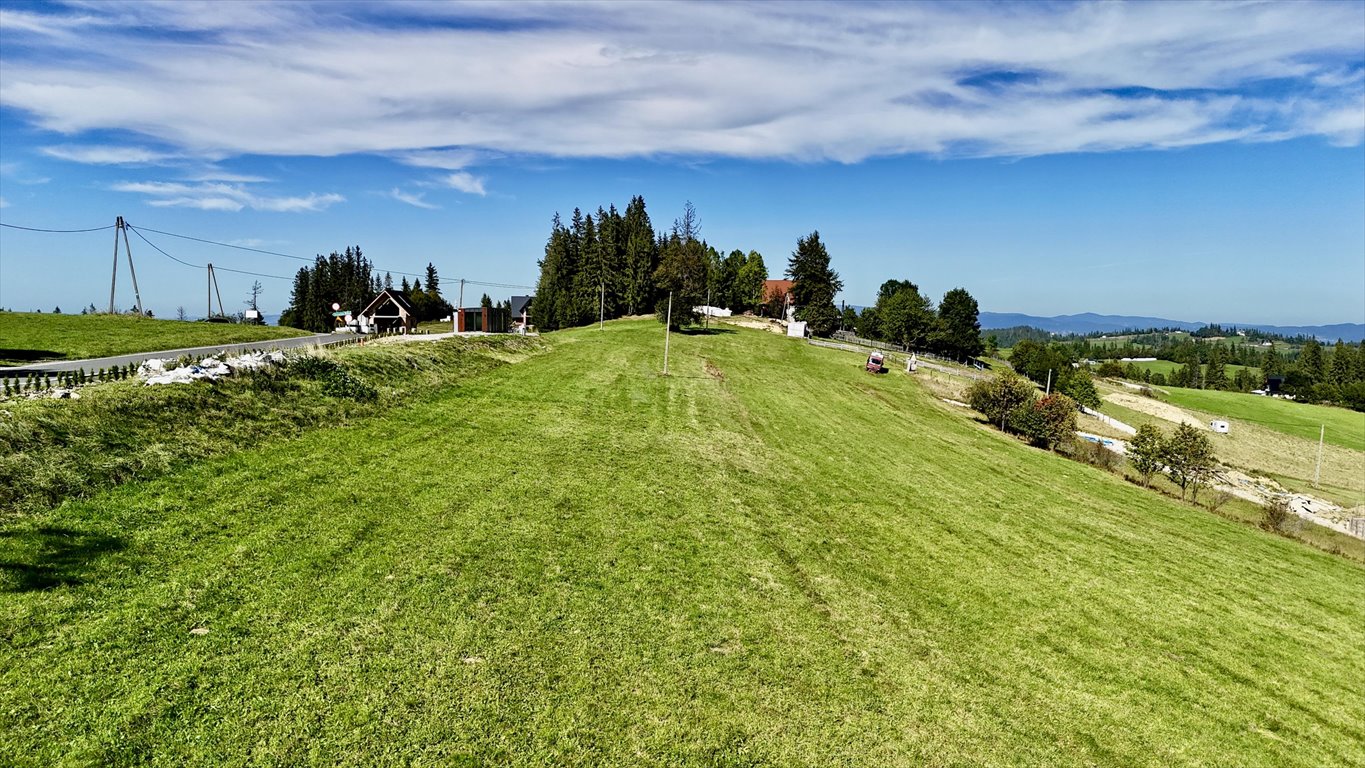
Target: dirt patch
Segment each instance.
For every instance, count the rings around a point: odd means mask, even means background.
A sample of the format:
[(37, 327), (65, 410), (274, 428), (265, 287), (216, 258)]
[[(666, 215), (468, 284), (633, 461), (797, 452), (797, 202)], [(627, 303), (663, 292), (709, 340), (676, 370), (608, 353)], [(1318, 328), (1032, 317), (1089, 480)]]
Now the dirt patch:
[(720, 322), (743, 327), (765, 330), (781, 335), (786, 335), (786, 328), (778, 321), (774, 319), (762, 318), (751, 316), (732, 316), (723, 318), (714, 318)]
[(1132, 410), (1141, 412), (1177, 424), (1185, 423), (1208, 431), (1209, 426), (1178, 407), (1151, 398), (1123, 393), (1112, 393), (1103, 398), (1108, 401)]
[(724, 373), (717, 367), (714, 364), (709, 358), (704, 361), (704, 370), (707, 375), (714, 379), (723, 381), (725, 377)]

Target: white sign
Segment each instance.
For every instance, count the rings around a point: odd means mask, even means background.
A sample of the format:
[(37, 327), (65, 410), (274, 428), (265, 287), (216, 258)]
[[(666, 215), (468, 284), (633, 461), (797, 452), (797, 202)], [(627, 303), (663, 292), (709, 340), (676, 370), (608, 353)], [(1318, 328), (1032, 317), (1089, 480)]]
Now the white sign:
[(332, 303), (331, 307), (333, 311), (339, 311), (340, 309), (340, 304), (335, 302), (333, 303)]
[(258, 310), (254, 309), (246, 309), (243, 316), (247, 319), (254, 320), (261, 318), (261, 314)]

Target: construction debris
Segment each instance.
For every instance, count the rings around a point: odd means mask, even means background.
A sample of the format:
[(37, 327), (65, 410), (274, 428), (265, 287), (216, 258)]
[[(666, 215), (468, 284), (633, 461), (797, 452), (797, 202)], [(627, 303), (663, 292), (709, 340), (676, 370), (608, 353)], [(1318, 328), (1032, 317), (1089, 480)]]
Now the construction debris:
[(239, 370), (253, 370), (283, 363), (284, 359), (283, 353), (276, 351), (254, 353), (228, 358), (224, 362), (212, 357), (203, 358), (196, 364), (182, 365), (172, 369), (167, 369), (168, 360), (160, 359), (148, 359), (139, 366), (138, 375), (146, 385), (188, 383), (204, 379), (213, 380), (230, 375)]

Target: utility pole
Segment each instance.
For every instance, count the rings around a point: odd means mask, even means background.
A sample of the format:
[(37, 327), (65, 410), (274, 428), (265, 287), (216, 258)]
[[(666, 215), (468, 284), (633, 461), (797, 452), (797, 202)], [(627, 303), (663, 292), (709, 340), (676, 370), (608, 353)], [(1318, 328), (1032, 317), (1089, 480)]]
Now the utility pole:
[(1323, 451), (1323, 444), (1325, 436), (1325, 424), (1320, 425), (1320, 439), (1314, 478), (1314, 488), (1318, 488), (1319, 484), (1321, 464)]
[(1053, 370), (1049, 368), (1048, 375), (1045, 396), (1050, 396), (1050, 387), (1052, 378)]
[(599, 317), (599, 330), (604, 329), (604, 319), (605, 285), (603, 282), (600, 286)]
[(115, 313), (115, 290), (118, 262), (119, 238), (121, 233), (133, 284), (137, 311), (140, 317), (144, 314), (140, 298), (140, 292), (138, 286), (127, 233), (127, 227), (122, 216), (116, 217), (113, 259), (109, 308), (109, 314)]
[(216, 278), (216, 273), (212, 264), (208, 262), (207, 267), (207, 291), (208, 295), (207, 312), (206, 317), (213, 317), (212, 304), (213, 296), (217, 294), (219, 310), (219, 316), (226, 316), (224, 306), (221, 299), (221, 293)]
[(670, 291), (669, 295), (666, 319), (665, 360), (664, 358), (663, 374), (668, 376), (669, 341), (670, 341), (671, 321), (672, 292)]
[(466, 280), (461, 277), (459, 293), (458, 304), (454, 314), (454, 331), (457, 333), (461, 331), (461, 323), (463, 311), (463, 293)]
[(705, 322), (704, 327), (709, 330), (709, 319), (711, 312), (711, 288), (708, 287), (706, 303)]

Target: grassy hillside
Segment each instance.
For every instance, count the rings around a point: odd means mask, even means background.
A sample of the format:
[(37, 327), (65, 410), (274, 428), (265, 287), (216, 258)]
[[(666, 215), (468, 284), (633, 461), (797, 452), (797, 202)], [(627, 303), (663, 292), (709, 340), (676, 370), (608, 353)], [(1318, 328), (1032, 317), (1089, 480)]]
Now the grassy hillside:
[[(1141, 370), (1147, 370), (1169, 376), (1176, 371), (1184, 367), (1184, 364), (1166, 360), (1157, 360), (1153, 361), (1136, 361), (1131, 364)], [(1230, 379), (1235, 376), (1238, 370), (1245, 368), (1255, 377), (1259, 376), (1259, 368), (1234, 364), (1225, 364), (1225, 375)], [(1201, 365), (1202, 370), (1206, 372), (1208, 365)], [(1121, 363), (1126, 367), (1129, 363)]]
[(0, 365), (13, 365), (49, 360), (94, 358), (150, 351), (268, 340), (306, 335), (306, 332), (291, 328), (162, 320), (120, 315), (79, 315), (2, 312), (0, 316)]
[(0, 764), (633, 765), (1362, 765), (1365, 712), (1356, 684), (1365, 674), (1365, 568), (1164, 499), (979, 427), (899, 374), (872, 378), (846, 355), (752, 330), (673, 338), (672, 377), (658, 377), (662, 340), (656, 323), (635, 321), (550, 336), (554, 352), (488, 371), (380, 418), (268, 444), (17, 521), (0, 530)]
[(1365, 451), (1365, 413), (1342, 408), (1303, 403), (1240, 393), (1180, 388), (1168, 388), (1163, 398), (1178, 406), (1262, 426), (1281, 433), (1318, 442), (1321, 426), (1326, 425), (1324, 441), (1357, 451)]

